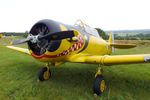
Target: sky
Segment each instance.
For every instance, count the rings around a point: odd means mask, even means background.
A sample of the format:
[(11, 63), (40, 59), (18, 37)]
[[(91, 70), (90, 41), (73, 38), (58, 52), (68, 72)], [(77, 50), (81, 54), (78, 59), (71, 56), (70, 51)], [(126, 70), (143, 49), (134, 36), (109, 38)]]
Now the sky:
[(29, 31), (34, 24), (38, 21), (42, 19), (50, 19), (61, 22), (65, 24), (73, 25), (77, 21), (76, 20), (80, 19), (85, 23), (94, 28), (98, 27), (104, 30), (123, 30), (130, 29), (128, 30), (137, 29), (150, 29), (150, 11), (149, 13), (150, 8), (149, 3), (150, 5), (150, 0), (0, 0), (0, 32), (22, 32)]

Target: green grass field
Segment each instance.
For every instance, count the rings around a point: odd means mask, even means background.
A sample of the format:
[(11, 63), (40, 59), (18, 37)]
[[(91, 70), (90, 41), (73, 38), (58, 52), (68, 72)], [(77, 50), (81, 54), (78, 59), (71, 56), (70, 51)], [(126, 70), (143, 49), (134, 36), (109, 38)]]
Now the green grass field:
[[(93, 95), (92, 88), (94, 77), (97, 65), (88, 64), (84, 64), (66, 63), (61, 66), (56, 68), (52, 68), (52, 77), (48, 81), (42, 82), (37, 82), (37, 73), (40, 68), (46, 64), (38, 61), (27, 55), (8, 49), (4, 46), (11, 42), (9, 41), (15, 39), (14, 38), (6, 38), (0, 39), (0, 96), (0, 100), (150, 100), (150, 64), (142, 64), (126, 65), (104, 66), (104, 75), (108, 85), (108, 89), (101, 97), (96, 97)], [(150, 53), (150, 41), (133, 41), (139, 45), (135, 48), (127, 50), (116, 50), (116, 54), (127, 54), (146, 53)]]

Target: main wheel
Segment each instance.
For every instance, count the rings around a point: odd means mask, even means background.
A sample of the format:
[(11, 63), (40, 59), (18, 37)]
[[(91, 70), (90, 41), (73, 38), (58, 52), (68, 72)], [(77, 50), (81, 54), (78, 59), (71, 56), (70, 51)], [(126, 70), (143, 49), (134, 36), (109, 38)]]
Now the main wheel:
[(44, 67), (40, 69), (38, 73), (38, 77), (40, 81), (48, 80), (51, 76), (51, 72), (49, 68), (45, 67)]
[(98, 75), (95, 79), (93, 86), (93, 90), (94, 94), (96, 94), (100, 96), (106, 89), (106, 83), (103, 76), (102, 75)]

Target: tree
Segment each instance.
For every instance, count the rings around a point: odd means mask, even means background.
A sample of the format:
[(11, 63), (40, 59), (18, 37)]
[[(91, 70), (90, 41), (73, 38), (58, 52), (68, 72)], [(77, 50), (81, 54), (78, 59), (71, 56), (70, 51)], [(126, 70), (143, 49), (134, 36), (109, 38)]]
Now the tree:
[(106, 34), (103, 30), (99, 28), (95, 28), (99, 34), (99, 36), (106, 40), (108, 38), (108, 34), (107, 36)]

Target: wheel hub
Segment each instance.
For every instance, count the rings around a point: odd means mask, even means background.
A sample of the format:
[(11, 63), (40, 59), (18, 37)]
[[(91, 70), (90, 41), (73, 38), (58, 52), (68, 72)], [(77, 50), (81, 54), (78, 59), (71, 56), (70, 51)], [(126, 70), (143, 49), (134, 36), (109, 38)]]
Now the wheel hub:
[(104, 80), (103, 79), (100, 83), (100, 91), (103, 92), (104, 92), (106, 85)]

